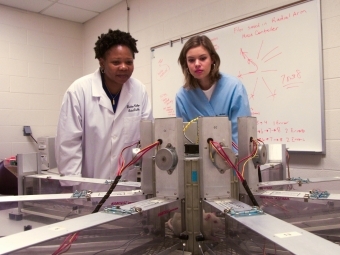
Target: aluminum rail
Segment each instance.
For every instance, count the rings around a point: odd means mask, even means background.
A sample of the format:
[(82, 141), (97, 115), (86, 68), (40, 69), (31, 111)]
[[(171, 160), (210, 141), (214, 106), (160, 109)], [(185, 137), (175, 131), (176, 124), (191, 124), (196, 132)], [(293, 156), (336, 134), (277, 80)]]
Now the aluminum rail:
[[(130, 214), (120, 215), (122, 214), (114, 214), (98, 212), (98, 213), (91, 214), (45, 226), (0, 238), (0, 254), (4, 254), (12, 252), (46, 241), (82, 230), (113, 221), (129, 216)], [(153, 198), (150, 199), (134, 203), (127, 205), (121, 206), (122, 209), (129, 210), (133, 207), (140, 208), (144, 211), (172, 203), (177, 200)]]
[[(298, 180), (281, 180), (279, 181), (274, 181), (262, 182), (258, 184), (259, 189), (260, 188), (263, 188), (275, 186), (289, 185), (300, 184)], [(319, 177), (315, 178), (312, 178), (304, 179), (308, 182), (302, 182), (301, 185), (307, 185), (310, 183), (330, 182), (333, 181), (340, 181), (340, 177)], [(299, 178), (301, 179), (299, 180), (305, 180), (303, 179)]]
[[(52, 194), (30, 195), (8, 196), (0, 196), (0, 202), (32, 201), (55, 200), (64, 199), (88, 199), (88, 197), (78, 197), (74, 196), (73, 197), (74, 193), (63, 193), (59, 194)], [(115, 191), (111, 193), (110, 197), (134, 196), (143, 195), (143, 191), (141, 190), (133, 190), (129, 191)], [(91, 193), (89, 198), (102, 198), (105, 194), (107, 192), (93, 192), (95, 193)]]
[[(33, 178), (44, 179), (54, 180), (67, 181), (82, 182), (98, 184), (109, 185), (114, 181), (112, 180), (104, 179), (90, 178), (86, 178), (78, 176), (62, 176), (51, 173), (47, 174), (39, 174), (29, 175), (25, 176), (25, 178), (29, 177)], [(121, 182), (118, 182), (117, 186), (139, 187), (141, 187), (141, 183), (139, 182), (119, 181)]]
[(299, 199), (306, 200), (316, 200), (314, 201), (321, 200), (332, 200), (330, 201), (340, 200), (340, 194), (331, 194), (330, 193), (328, 197), (324, 197), (314, 198), (312, 197), (310, 192), (302, 191), (281, 191), (271, 190), (273, 191), (266, 190), (268, 191), (254, 193), (255, 196), (260, 196), (260, 198), (276, 198), (279, 200)]
[[(294, 254), (305, 254), (314, 255), (325, 254), (326, 250), (328, 255), (336, 255), (340, 254), (340, 246), (327, 240), (322, 238), (302, 229), (267, 214), (262, 214), (251, 216), (244, 216), (236, 217), (225, 214), (271, 241), (279, 245)], [(223, 212), (232, 208), (238, 210), (243, 207), (245, 210), (249, 210), (249, 206), (237, 200), (231, 199), (222, 199), (220, 200), (204, 201), (219, 210)]]

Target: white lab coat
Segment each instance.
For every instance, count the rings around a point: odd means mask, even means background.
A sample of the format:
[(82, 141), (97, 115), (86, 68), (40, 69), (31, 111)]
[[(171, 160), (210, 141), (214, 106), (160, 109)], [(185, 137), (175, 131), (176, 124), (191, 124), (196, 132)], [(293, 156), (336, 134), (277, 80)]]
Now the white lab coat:
[[(117, 173), (119, 156), (123, 148), (136, 142), (140, 139), (140, 121), (143, 119), (152, 119), (151, 106), (144, 85), (138, 80), (131, 78), (123, 85), (120, 96), (117, 108), (114, 114), (111, 103), (102, 86), (100, 71), (98, 70), (94, 73), (83, 77), (75, 81), (66, 92), (63, 99), (57, 131), (56, 142), (56, 159), (59, 172), (65, 175), (75, 175), (84, 177), (108, 179), (114, 179)], [(123, 155), (126, 162), (130, 162), (132, 156), (131, 150), (125, 150)], [(129, 168), (123, 174), (122, 179), (129, 179)], [(65, 186), (73, 186), (75, 183), (65, 182), (61, 184)]]

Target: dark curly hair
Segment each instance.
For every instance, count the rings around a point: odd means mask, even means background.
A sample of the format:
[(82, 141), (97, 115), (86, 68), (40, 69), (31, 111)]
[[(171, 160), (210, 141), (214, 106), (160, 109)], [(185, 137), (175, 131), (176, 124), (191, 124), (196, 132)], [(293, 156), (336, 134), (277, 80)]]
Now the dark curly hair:
[(137, 40), (134, 39), (130, 34), (130, 33), (123, 32), (119, 30), (114, 30), (109, 29), (107, 34), (102, 34), (99, 36), (94, 48), (95, 53), (95, 57), (96, 59), (103, 58), (105, 57), (105, 53), (112, 47), (118, 45), (122, 45), (127, 46), (131, 51), (134, 59), (135, 53), (139, 53), (138, 52), (136, 45)]

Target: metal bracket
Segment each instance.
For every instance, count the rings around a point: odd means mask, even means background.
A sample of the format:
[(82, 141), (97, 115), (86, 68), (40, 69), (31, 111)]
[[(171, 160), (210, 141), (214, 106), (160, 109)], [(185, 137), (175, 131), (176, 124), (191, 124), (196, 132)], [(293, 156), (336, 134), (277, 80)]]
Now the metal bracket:
[(304, 195), (304, 202), (308, 202), (308, 200), (310, 197), (308, 193)]
[(123, 209), (119, 206), (114, 206), (110, 207), (105, 207), (103, 211), (103, 212), (107, 213), (123, 215), (126, 214), (130, 214), (130, 215), (137, 212), (140, 213), (142, 212), (142, 208), (138, 207), (133, 207), (128, 210)]
[(228, 208), (224, 210), (225, 215), (226, 214), (229, 214), (230, 216), (241, 217), (250, 216), (263, 215), (264, 213), (264, 211), (258, 207), (257, 206), (253, 206), (251, 209), (247, 210), (241, 210), (243, 211), (236, 210), (232, 208)]
[(307, 179), (303, 179), (299, 177), (297, 178), (291, 177), (293, 178), (287, 179), (291, 181), (296, 181), (300, 187), (301, 186), (302, 186), (303, 183), (309, 183), (310, 182), (308, 178)]
[(310, 191), (310, 195), (309, 195), (311, 199), (324, 199), (329, 197), (330, 193), (327, 191), (323, 191), (315, 189), (314, 189)]
[[(104, 184), (109, 185), (110, 185), (115, 181), (113, 180), (112, 180), (108, 179), (110, 180), (105, 180)], [(121, 183), (119, 182), (127, 182), (127, 180), (125, 179), (121, 179), (117, 182)]]
[(86, 198), (88, 202), (89, 201), (91, 200), (91, 196), (92, 192), (91, 190), (86, 190), (78, 191), (76, 190), (72, 195), (71, 197), (74, 198)]

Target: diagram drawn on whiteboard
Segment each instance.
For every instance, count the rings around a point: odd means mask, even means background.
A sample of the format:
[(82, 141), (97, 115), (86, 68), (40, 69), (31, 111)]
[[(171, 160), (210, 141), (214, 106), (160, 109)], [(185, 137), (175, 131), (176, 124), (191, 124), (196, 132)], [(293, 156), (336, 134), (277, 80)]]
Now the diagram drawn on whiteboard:
[[(297, 69), (292, 73), (287, 74), (283, 73), (272, 65), (272, 60), (279, 59), (283, 53), (278, 45), (268, 50), (264, 50), (264, 42), (263, 40), (254, 59), (245, 48), (240, 48), (240, 55), (245, 62), (246, 62), (248, 66), (248, 70), (242, 71), (239, 70), (237, 77), (241, 80), (247, 76), (252, 75), (252, 86), (249, 90), (249, 100), (255, 100), (260, 97), (260, 91), (257, 89), (260, 85), (264, 87), (261, 91), (266, 91), (265, 95), (261, 95), (274, 100), (277, 95), (279, 86), (285, 89), (291, 89), (298, 88), (302, 84), (303, 84), (301, 71)], [(273, 73), (277, 73), (280, 79), (280, 84), (268, 82), (267, 76), (269, 72), (272, 77)]]

